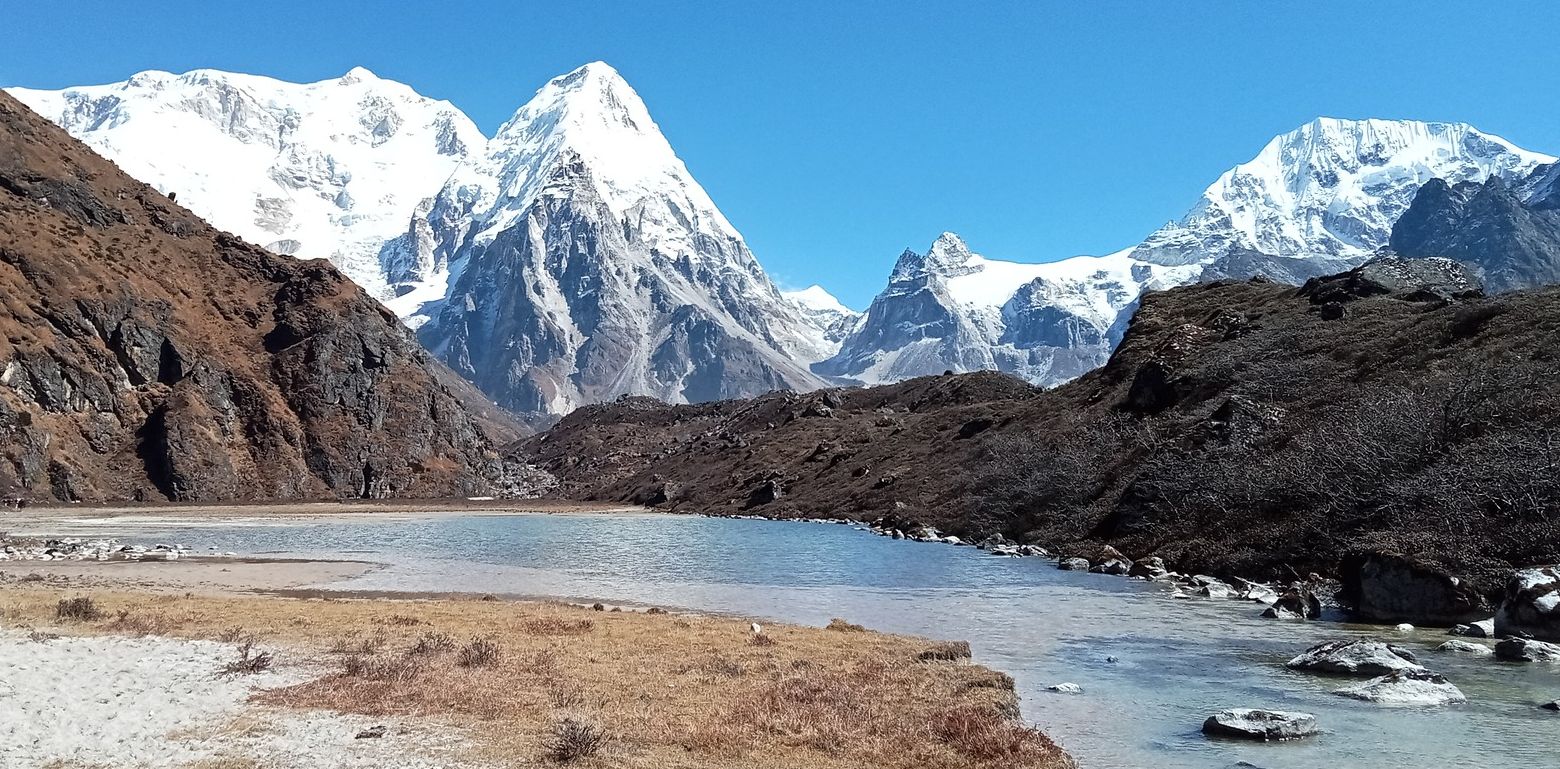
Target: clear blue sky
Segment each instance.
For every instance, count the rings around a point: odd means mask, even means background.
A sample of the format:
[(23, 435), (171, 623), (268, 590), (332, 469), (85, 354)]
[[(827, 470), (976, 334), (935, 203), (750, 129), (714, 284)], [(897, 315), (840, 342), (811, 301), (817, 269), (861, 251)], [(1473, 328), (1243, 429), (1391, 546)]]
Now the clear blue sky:
[(1267, 139), (1319, 115), (1466, 121), (1536, 151), (1560, 152), (1560, 2), (1017, 2), (1013, 3), (573, 1), (392, 3), (276, 0), (245, 2), (8, 2), (0, 35), (0, 84), (48, 87), (115, 81), (144, 69), (220, 68), (301, 81), (329, 78), (358, 64), (460, 106), (489, 134), (547, 79), (593, 59), (609, 61), (638, 89), (671, 142), (778, 282), (793, 288), (819, 281), (854, 306), (864, 308), (905, 246), (923, 250), (942, 229), (958, 231), (987, 256), (1035, 262), (1126, 247), (1183, 212), (1221, 171), (1252, 156)]

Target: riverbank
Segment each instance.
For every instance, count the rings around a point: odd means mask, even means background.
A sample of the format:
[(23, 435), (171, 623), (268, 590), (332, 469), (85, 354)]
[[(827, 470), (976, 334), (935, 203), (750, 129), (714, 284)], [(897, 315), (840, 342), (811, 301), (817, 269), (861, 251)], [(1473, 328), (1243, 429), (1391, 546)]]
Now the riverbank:
[(452, 515), (463, 516), (666, 514), (637, 505), (592, 503), (549, 499), (499, 500), (481, 498), (433, 500), (355, 500), (241, 504), (176, 503), (101, 505), (31, 505), (18, 510), (0, 510), (0, 531), (16, 535), (36, 534), (69, 535), (132, 523), (141, 526), (173, 525), (185, 526), (242, 521), (337, 520), (392, 521)]
[(6, 678), (8, 705), (30, 716), (4, 727), (16, 767), (69, 765), (484, 767), (549, 765), (580, 751), (586, 765), (636, 767), (1064, 767), (1072, 763), (1047, 737), (1019, 723), (1012, 678), (967, 662), (968, 646), (865, 631), (839, 622), (828, 628), (750, 622), (721, 617), (599, 609), (556, 603), (449, 598), (307, 599), (237, 594), (245, 590), (274, 589), (317, 564), (214, 560), (164, 563), (13, 563), (0, 588), (0, 645), (5, 659), (19, 661)]

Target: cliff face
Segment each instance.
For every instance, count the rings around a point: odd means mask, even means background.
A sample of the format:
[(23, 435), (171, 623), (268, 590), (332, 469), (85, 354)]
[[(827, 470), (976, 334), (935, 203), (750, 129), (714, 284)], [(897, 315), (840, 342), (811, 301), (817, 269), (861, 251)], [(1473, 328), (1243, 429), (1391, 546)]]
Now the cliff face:
[(474, 396), (451, 384), (395, 317), (325, 262), (281, 258), (217, 230), (108, 162), (7, 95), (0, 99), (0, 492), (63, 500), (199, 500), (382, 496), (450, 496), (492, 492), (503, 485), (503, 469), (484, 431), (460, 403)]

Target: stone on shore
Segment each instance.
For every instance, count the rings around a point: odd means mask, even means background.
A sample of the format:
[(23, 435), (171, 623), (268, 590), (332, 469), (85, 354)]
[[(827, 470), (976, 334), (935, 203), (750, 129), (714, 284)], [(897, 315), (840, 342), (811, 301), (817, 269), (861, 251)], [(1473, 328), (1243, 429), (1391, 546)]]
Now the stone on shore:
[(1544, 641), (1560, 642), (1560, 565), (1518, 570), (1507, 579), (1502, 603), (1494, 618), (1493, 630), (1496, 636), (1516, 635), (1520, 634)]
[(1108, 545), (1103, 547), (1098, 558), (1088, 570), (1093, 573), (1099, 573), (1122, 576), (1128, 575), (1134, 564), (1132, 560), (1126, 557), (1113, 547)]
[(1408, 622), (1429, 625), (1449, 625), (1489, 616), (1491, 608), (1482, 594), (1474, 586), (1434, 565), (1396, 554), (1373, 552), (1349, 555), (1342, 564), (1340, 597), (1356, 617), (1368, 622), (1387, 623)]
[(1287, 666), (1293, 669), (1329, 674), (1365, 677), (1381, 676), (1400, 671), (1423, 671), (1412, 652), (1394, 645), (1377, 641), (1353, 640), (1325, 642), (1312, 647), (1288, 662)]
[(1503, 640), (1496, 644), (1494, 652), (1497, 659), (1516, 662), (1560, 662), (1560, 645), (1525, 638), (1511, 637)]
[(1466, 702), (1468, 698), (1442, 675), (1421, 670), (1402, 670), (1359, 684), (1337, 690), (1338, 695), (1385, 705), (1426, 706), (1448, 705)]
[(1087, 571), (1091, 568), (1088, 560), (1080, 557), (1071, 557), (1062, 559), (1058, 563), (1058, 569), (1062, 570), (1077, 571)]
[(1306, 713), (1249, 709), (1228, 709), (1210, 716), (1203, 724), (1202, 730), (1206, 735), (1262, 741), (1275, 741), (1299, 739), (1316, 734), (1318, 730), (1315, 717)]

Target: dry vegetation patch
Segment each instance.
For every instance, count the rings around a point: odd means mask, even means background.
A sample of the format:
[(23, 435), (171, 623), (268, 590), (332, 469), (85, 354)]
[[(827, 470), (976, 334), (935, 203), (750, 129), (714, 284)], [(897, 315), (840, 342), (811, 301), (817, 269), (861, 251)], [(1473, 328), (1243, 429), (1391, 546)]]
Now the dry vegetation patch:
[[(73, 632), (115, 632), (148, 616), (168, 635), (213, 639), (258, 638), (292, 662), (319, 662), (327, 672), (312, 681), (261, 695), (266, 704), (376, 715), (438, 716), (467, 727), (482, 738), (482, 759), (499, 766), (570, 764), (620, 767), (891, 768), (1064, 767), (1072, 763), (1047, 737), (1015, 720), (1016, 700), (1007, 676), (963, 662), (968, 647), (874, 633), (772, 625), (755, 635), (745, 620), (632, 612), (597, 612), (571, 605), (471, 600), (353, 600), (170, 596), (102, 592), (92, 597), (100, 617), (71, 624)], [(0, 590), (8, 624), (46, 624), (55, 617), (60, 592), (17, 586)], [(252, 651), (239, 654), (234, 673), (262, 664)]]

